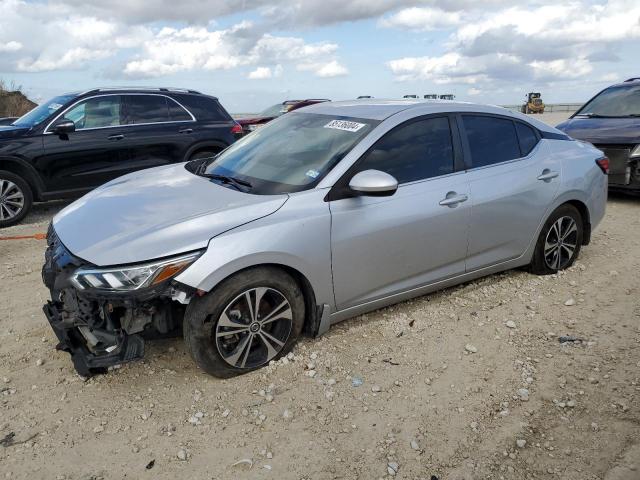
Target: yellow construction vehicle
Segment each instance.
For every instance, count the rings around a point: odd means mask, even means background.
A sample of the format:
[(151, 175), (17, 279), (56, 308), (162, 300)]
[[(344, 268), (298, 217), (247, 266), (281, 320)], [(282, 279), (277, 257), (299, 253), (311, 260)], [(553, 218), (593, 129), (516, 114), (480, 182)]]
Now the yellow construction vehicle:
[(525, 103), (521, 107), (521, 112), (527, 114), (533, 114), (537, 113), (541, 114), (544, 113), (545, 105), (542, 100), (540, 92), (531, 92), (526, 95), (526, 99)]

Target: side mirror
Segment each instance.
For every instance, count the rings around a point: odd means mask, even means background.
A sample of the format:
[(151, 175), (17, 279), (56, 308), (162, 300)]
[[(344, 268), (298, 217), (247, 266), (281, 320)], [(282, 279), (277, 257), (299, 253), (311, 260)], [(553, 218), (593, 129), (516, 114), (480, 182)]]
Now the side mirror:
[(75, 123), (69, 119), (63, 118), (58, 121), (53, 127), (52, 132), (53, 133), (60, 136), (75, 132)]
[(366, 196), (390, 196), (394, 194), (398, 187), (398, 181), (392, 176), (382, 171), (370, 169), (360, 172), (353, 176), (349, 183), (349, 186), (351, 190)]

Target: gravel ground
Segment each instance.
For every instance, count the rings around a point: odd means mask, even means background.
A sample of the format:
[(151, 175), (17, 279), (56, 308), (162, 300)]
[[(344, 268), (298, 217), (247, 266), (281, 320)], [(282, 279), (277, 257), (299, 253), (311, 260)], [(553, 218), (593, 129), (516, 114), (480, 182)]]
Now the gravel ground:
[[(217, 380), (196, 370), (180, 339), (149, 342), (146, 359), (84, 381), (74, 373), (68, 354), (54, 351), (55, 339), (40, 310), (48, 295), (40, 278), (44, 242), (40, 240), (0, 240), (0, 475), (12, 479), (228, 479), (473, 479), (515, 479), (638, 480), (640, 474), (640, 200), (616, 196), (609, 201), (607, 216), (573, 268), (556, 276), (537, 277), (522, 271), (509, 271), (351, 319), (332, 328), (323, 338), (302, 340), (291, 356), (263, 370), (230, 380)], [(38, 206), (24, 224), (1, 231), (4, 236), (40, 233), (63, 203)], [(560, 335), (571, 335), (583, 341), (559, 343)]]

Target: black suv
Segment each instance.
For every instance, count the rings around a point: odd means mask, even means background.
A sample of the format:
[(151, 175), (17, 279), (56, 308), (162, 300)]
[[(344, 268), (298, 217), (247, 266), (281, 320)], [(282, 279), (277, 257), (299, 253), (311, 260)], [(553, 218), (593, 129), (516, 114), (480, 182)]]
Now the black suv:
[(25, 216), (33, 202), (80, 196), (89, 190), (123, 174), (146, 168), (211, 156), (234, 142), (242, 133), (242, 129), (215, 98), (190, 90), (162, 88), (101, 88), (79, 93), (70, 93), (53, 98), (6, 126), (0, 126), (0, 228), (17, 223)]

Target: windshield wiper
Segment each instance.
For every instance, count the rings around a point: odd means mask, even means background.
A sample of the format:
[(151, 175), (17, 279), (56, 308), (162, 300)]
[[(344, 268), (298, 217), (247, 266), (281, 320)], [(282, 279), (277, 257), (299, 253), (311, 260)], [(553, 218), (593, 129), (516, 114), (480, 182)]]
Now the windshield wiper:
[(591, 118), (627, 118), (640, 117), (640, 114), (636, 114), (618, 115), (603, 115), (592, 113), (578, 113), (574, 116), (579, 116)]
[(220, 181), (226, 184), (233, 185), (237, 190), (244, 191), (241, 187), (245, 187), (251, 189), (252, 185), (250, 182), (232, 177), (218, 174), (202, 173), (201, 176), (211, 179)]

